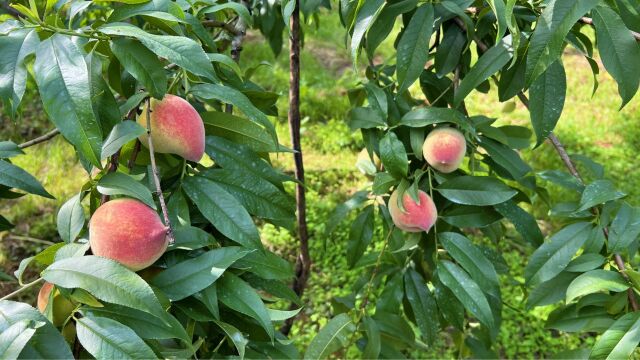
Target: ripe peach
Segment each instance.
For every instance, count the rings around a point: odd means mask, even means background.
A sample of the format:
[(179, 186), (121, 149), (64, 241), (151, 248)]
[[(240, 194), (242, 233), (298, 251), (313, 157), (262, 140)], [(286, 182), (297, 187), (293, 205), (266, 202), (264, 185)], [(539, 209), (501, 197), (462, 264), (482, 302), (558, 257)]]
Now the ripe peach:
[(167, 229), (156, 212), (145, 204), (137, 200), (126, 198), (120, 198), (105, 203), (96, 210), (90, 221), (90, 243), (93, 254), (115, 260), (134, 271), (142, 270), (154, 263), (164, 252), (169, 244), (166, 235)]
[(458, 169), (466, 153), (466, 141), (464, 135), (459, 131), (453, 128), (445, 127), (441, 127), (431, 131), (426, 138), (423, 145), (423, 155), (426, 161), (435, 169), (443, 173), (450, 173)]
[[(56, 289), (52, 298), (53, 304), (52, 312), (53, 316), (52, 322), (54, 326), (58, 327), (62, 326), (64, 322), (71, 314), (75, 308), (74, 304), (69, 300), (60, 294), (60, 292)], [(54, 287), (53, 283), (45, 282), (38, 293), (37, 302), (37, 306), (40, 312), (44, 314), (49, 301), (50, 294)]]
[[(168, 94), (160, 101), (153, 99), (150, 101), (151, 105), (151, 134), (155, 152), (162, 153), (170, 153), (179, 155), (188, 160), (197, 162), (201, 159), (204, 153), (205, 143), (205, 133), (203, 121), (197, 112), (190, 103), (178, 96)], [(147, 128), (147, 109), (146, 103), (141, 113), (138, 117), (137, 121), (142, 127)], [(138, 138), (146, 147), (149, 141), (146, 133)]]
[(398, 206), (398, 190), (394, 190), (389, 200), (388, 206), (391, 217), (395, 225), (400, 229), (409, 232), (418, 232), (423, 231), (428, 232), (437, 220), (437, 210), (433, 201), (430, 196), (423, 191), (418, 191), (419, 199), (419, 203), (413, 200), (409, 194), (405, 192), (402, 201), (405, 210), (403, 212)]

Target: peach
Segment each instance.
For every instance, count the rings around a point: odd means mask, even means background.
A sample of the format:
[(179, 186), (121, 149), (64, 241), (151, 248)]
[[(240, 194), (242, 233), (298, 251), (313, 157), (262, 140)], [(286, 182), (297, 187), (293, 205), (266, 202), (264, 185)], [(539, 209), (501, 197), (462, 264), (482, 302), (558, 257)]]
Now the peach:
[[(197, 162), (203, 157), (205, 145), (205, 133), (203, 121), (198, 113), (189, 102), (178, 96), (168, 94), (161, 100), (151, 99), (151, 117), (150, 122), (152, 139), (155, 152), (176, 154), (188, 160)], [(147, 128), (147, 108), (146, 103), (141, 113), (136, 120), (142, 127)], [(138, 137), (144, 146), (148, 146), (148, 138), (146, 133)]]
[(458, 169), (466, 153), (466, 141), (464, 135), (459, 131), (453, 128), (445, 127), (441, 127), (431, 131), (426, 138), (423, 145), (423, 155), (426, 161), (435, 169), (443, 173), (450, 173)]
[[(74, 304), (69, 300), (60, 294), (60, 292), (56, 289), (52, 298), (53, 304), (52, 312), (53, 316), (52, 322), (54, 326), (58, 327), (62, 326), (66, 319), (71, 315), (75, 308)], [(54, 284), (45, 281), (38, 294), (37, 301), (37, 306), (40, 312), (44, 314), (49, 301), (51, 291), (54, 289)]]
[(389, 200), (388, 206), (391, 217), (395, 225), (400, 229), (409, 232), (418, 232), (423, 231), (428, 232), (437, 220), (437, 210), (433, 201), (430, 196), (423, 191), (418, 191), (419, 202), (414, 201), (409, 194), (405, 192), (402, 201), (404, 212), (398, 205), (398, 190), (394, 190)]
[(134, 271), (142, 270), (154, 263), (165, 251), (168, 245), (168, 240), (166, 236), (168, 228), (162, 222), (158, 214), (152, 209), (140, 201), (128, 198), (120, 198), (105, 203), (96, 210), (91, 219), (89, 228), (90, 244), (93, 254), (115, 260)]

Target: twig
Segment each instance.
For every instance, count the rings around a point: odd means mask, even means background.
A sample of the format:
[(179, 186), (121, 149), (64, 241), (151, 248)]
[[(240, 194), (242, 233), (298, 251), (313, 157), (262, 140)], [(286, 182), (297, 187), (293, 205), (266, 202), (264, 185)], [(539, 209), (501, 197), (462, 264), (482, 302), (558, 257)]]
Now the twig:
[(130, 158), (129, 158), (127, 166), (129, 170), (133, 169), (137, 156), (141, 149), (141, 142), (138, 140), (137, 139), (133, 150), (132, 151)]
[(28, 141), (17, 146), (21, 149), (22, 149), (41, 143), (51, 139), (60, 133), (59, 129), (56, 128), (41, 136)]
[[(294, 150), (295, 176), (297, 181), (296, 188), (297, 222), (300, 247), (300, 253), (296, 261), (296, 276), (291, 287), (299, 297), (303, 294), (309, 277), (311, 262), (309, 251), (309, 237), (306, 218), (306, 203), (304, 181), (304, 168), (300, 137), (300, 18), (299, 1), (295, 0), (295, 5), (290, 20), (290, 27), (291, 33), (289, 41), (290, 51), (289, 107), (288, 116), (291, 143)], [(295, 318), (288, 318), (281, 330), (287, 336)], [(292, 304), (293, 309), (296, 304)]]
[(168, 214), (168, 212), (165, 201), (162, 191), (159, 177), (159, 173), (157, 168), (155, 159), (153, 143), (151, 133), (151, 124), (150, 120), (151, 114), (151, 108), (150, 99), (148, 96), (146, 99), (146, 118), (148, 145), (152, 170), (153, 179), (156, 187), (156, 191), (158, 196), (165, 223), (167, 227), (167, 236), (169, 240), (170, 246), (175, 241), (172, 228)]
[(231, 23), (215, 20), (206, 20), (201, 22), (204, 27), (213, 27), (222, 28), (228, 32), (232, 34), (237, 36), (240, 35), (244, 35), (244, 33), (241, 33), (239, 29)]
[(38, 284), (39, 282), (44, 280), (43, 278), (39, 278), (27, 284), (26, 284), (20, 288), (13, 292), (4, 296), (5, 297), (0, 298), (0, 301), (9, 299), (10, 298), (21, 293)]
[[(569, 171), (580, 183), (584, 183), (583, 179), (567, 152), (564, 146), (556, 136), (553, 133), (549, 133), (548, 138), (563, 162), (565, 166)], [(625, 272), (625, 264), (623, 259), (618, 253), (614, 253), (614, 258), (619, 271), (625, 279), (630, 280)], [(634, 311), (638, 311), (640, 307), (637, 301), (634, 293), (632, 289), (629, 289), (628, 294), (628, 299)], [(517, 95), (525, 107), (529, 110), (529, 100), (521, 90)], [(489, 48), (475, 35), (474, 40), (481, 52), (485, 52)], [(464, 24), (457, 16), (454, 20), (459, 27), (465, 31), (467, 30)], [(608, 238), (608, 228), (603, 226), (603, 232), (606, 238)], [(596, 216), (597, 211), (594, 207), (589, 210)], [(581, 21), (585, 19), (591, 19), (587, 18), (583, 18)]]
[[(109, 167), (107, 171), (107, 173), (112, 173), (116, 171), (118, 167), (120, 152), (121, 154), (121, 149), (119, 149), (110, 157)], [(109, 195), (103, 194), (102, 194), (100, 203), (101, 205), (109, 201), (110, 197)]]
[[(593, 22), (592, 18), (586, 17), (582, 17), (580, 20), (580, 22), (593, 26)], [(632, 35), (636, 40), (636, 41), (640, 41), (640, 33), (630, 30), (629, 30)]]
[(8, 2), (4, 2), (4, 0), (0, 5), (0, 7), (10, 15), (15, 18), (19, 18), (23, 17), (23, 15), (15, 9), (8, 4)]

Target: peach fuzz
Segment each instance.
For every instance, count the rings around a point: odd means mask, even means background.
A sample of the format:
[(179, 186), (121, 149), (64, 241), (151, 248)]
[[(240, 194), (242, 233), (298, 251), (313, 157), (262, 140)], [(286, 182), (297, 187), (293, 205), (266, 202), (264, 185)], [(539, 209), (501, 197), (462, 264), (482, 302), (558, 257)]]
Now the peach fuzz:
[[(155, 152), (176, 154), (188, 160), (198, 162), (204, 154), (205, 142), (205, 133), (203, 121), (198, 113), (189, 102), (178, 96), (168, 94), (160, 101), (151, 99), (151, 117), (150, 122), (152, 139)], [(142, 112), (136, 120), (142, 127), (147, 128), (147, 107), (145, 103)], [(148, 138), (146, 133), (138, 137), (144, 146), (148, 146)]]
[(413, 200), (409, 194), (405, 192), (402, 201), (403, 206), (405, 210), (403, 212), (398, 205), (398, 190), (395, 190), (390, 197), (388, 205), (391, 217), (394, 223), (399, 229), (409, 232), (418, 232), (423, 231), (428, 232), (437, 220), (437, 210), (433, 201), (430, 196), (423, 191), (418, 191), (419, 199), (419, 203)]
[(435, 169), (443, 173), (450, 173), (458, 169), (466, 153), (466, 141), (464, 135), (459, 131), (453, 128), (443, 127), (432, 130), (427, 136), (423, 145), (423, 155), (426, 161)]
[[(69, 300), (61, 295), (59, 291), (55, 290), (52, 300), (53, 304), (52, 312), (53, 316), (52, 322), (55, 327), (60, 327), (71, 314), (75, 308), (74, 304)], [(38, 294), (37, 301), (37, 306), (40, 312), (44, 314), (49, 301), (51, 291), (54, 289), (54, 284), (45, 281)]]
[(98, 208), (92, 216), (89, 229), (91, 250), (96, 255), (115, 260), (134, 271), (142, 270), (154, 263), (165, 251), (168, 245), (168, 240), (166, 236), (167, 228), (162, 222), (158, 214), (152, 209), (140, 201), (127, 198), (122, 198), (109, 201)]

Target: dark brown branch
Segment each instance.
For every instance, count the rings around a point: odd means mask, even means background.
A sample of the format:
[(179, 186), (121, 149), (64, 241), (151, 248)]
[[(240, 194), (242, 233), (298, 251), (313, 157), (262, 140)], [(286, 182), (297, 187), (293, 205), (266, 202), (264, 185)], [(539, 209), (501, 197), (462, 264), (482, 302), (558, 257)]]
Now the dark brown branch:
[[(108, 173), (111, 173), (116, 171), (118, 167), (120, 152), (121, 154), (121, 149), (119, 149), (111, 156), (109, 164)], [(105, 203), (110, 199), (109, 195), (102, 194), (101, 199), (100, 205), (101, 203), (101, 205)]]
[(133, 169), (137, 156), (141, 149), (141, 142), (137, 139), (133, 149), (130, 157), (128, 161), (127, 166), (129, 170)]
[[(241, 51), (242, 51), (242, 43), (246, 34), (247, 25), (242, 18), (238, 18), (235, 23), (234, 30), (235, 35), (231, 42), (231, 58), (237, 63), (239, 63)], [(233, 113), (233, 106), (230, 104), (226, 104), (225, 112), (229, 113)], [(245, 1), (241, 2), (245, 6), (247, 5)]]
[(231, 23), (215, 20), (206, 20), (201, 22), (204, 27), (212, 27), (221, 28), (232, 34), (237, 36), (240, 35), (244, 35), (238, 28)]
[(170, 245), (174, 243), (175, 241), (171, 224), (168, 214), (168, 212), (163, 193), (161, 187), (159, 175), (155, 159), (154, 148), (151, 133), (151, 125), (150, 121), (151, 113), (151, 109), (150, 98), (146, 98), (146, 120), (148, 144), (152, 173), (156, 189), (164, 219), (165, 224), (167, 227), (167, 235)]
[[(289, 107), (288, 116), (290, 135), (292, 146), (295, 151), (294, 156), (295, 165), (296, 189), (297, 219), (297, 223), (300, 246), (300, 252), (296, 262), (296, 272), (292, 287), (295, 293), (299, 296), (303, 295), (309, 276), (311, 264), (308, 242), (309, 238), (306, 219), (306, 205), (304, 181), (304, 171), (303, 156), (300, 139), (300, 25), (300, 18), (299, 1), (297, 1), (290, 19), (290, 25), (291, 33), (289, 41), (290, 49), (290, 72)], [(288, 335), (293, 323), (294, 318), (288, 318), (281, 330), (283, 334)], [(291, 308), (295, 308), (295, 304), (292, 304)]]
[(23, 15), (15, 9), (8, 4), (8, 2), (2, 1), (0, 4), (0, 8), (2, 8), (6, 13), (15, 18), (19, 18), (23, 17)]
[[(587, 17), (582, 17), (580, 20), (580, 22), (593, 26), (593, 21), (591, 18)], [(640, 41), (640, 33), (630, 30), (629, 30), (632, 35), (636, 40), (636, 41)]]
[[(548, 137), (548, 138), (563, 162), (565, 166), (569, 171), (580, 183), (584, 183), (583, 179), (567, 152), (564, 146), (556, 136), (551, 132)], [(630, 280), (625, 272), (625, 266), (624, 261), (619, 254), (615, 253), (614, 258), (619, 271), (628, 282)], [(633, 310), (637, 312), (640, 308), (633, 290), (629, 288), (628, 293), (628, 298)], [(529, 100), (521, 90), (517, 95), (525, 107), (529, 110)], [(474, 39), (480, 51), (484, 52), (488, 49), (487, 45), (483, 43), (477, 36)], [(459, 18), (455, 18), (456, 24), (462, 29), (466, 31), (466, 28), (464, 24)], [(604, 226), (603, 231), (606, 238), (608, 238), (608, 228)], [(596, 216), (598, 212), (594, 207), (589, 210)]]
[(41, 136), (28, 141), (17, 146), (21, 149), (22, 149), (41, 143), (49, 140), (56, 136), (61, 132), (57, 129), (57, 128)]

